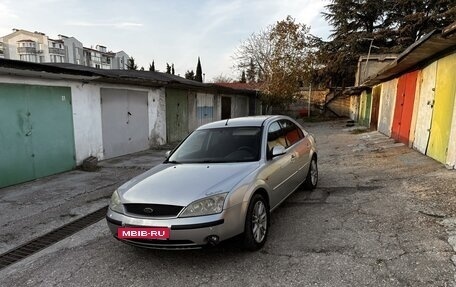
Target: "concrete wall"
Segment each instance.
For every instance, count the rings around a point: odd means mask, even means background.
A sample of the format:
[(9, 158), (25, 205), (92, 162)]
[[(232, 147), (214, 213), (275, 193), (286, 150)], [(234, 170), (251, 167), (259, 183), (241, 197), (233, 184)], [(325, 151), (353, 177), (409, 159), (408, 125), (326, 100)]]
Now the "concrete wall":
[(80, 81), (27, 78), (22, 77), (0, 75), (0, 82), (5, 83), (35, 85), (60, 86), (71, 88), (72, 98), (73, 120), (76, 160), (77, 165), (80, 165), (84, 159), (90, 156), (94, 156), (101, 160), (104, 158), (103, 150), (102, 127), (100, 93), (100, 88), (126, 89), (144, 91), (148, 91), (148, 106), (150, 137), (150, 145), (153, 146), (161, 145), (166, 143), (166, 120), (165, 97), (165, 92), (164, 88), (156, 89), (125, 85), (121, 85), (98, 83), (85, 84)]
[[(72, 95), (73, 119), (75, 144), (77, 165), (81, 164), (84, 159), (90, 156), (93, 156), (99, 159), (104, 159), (103, 151), (102, 126), (100, 92), (100, 87), (95, 85), (82, 84), (73, 82), (68, 83), (70, 84)], [(47, 84), (51, 85), (56, 83), (52, 82)]]
[(350, 114), (351, 100), (349, 96), (340, 96), (335, 99), (328, 104), (328, 107), (339, 116), (346, 117), (350, 117), (351, 113)]
[[(216, 111), (214, 112), (214, 117), (218, 116), (218, 119), (222, 118), (221, 117), (221, 96), (228, 97), (232, 98), (231, 99), (231, 118), (241, 117), (248, 116), (249, 114), (249, 99), (247, 96), (241, 95), (225, 94), (221, 94), (219, 98), (218, 103), (220, 108)], [(216, 112), (218, 113), (216, 115), (215, 112)]]
[(149, 89), (148, 96), (148, 100), (149, 104), (148, 106), (149, 112), (150, 146), (157, 146), (162, 145), (166, 143), (166, 105), (165, 88), (158, 89)]
[(377, 74), (381, 70), (389, 64), (396, 59), (397, 56), (393, 54), (371, 54), (368, 59), (366, 55), (360, 56), (358, 63), (357, 71), (355, 81), (355, 86), (359, 86), (368, 78)]

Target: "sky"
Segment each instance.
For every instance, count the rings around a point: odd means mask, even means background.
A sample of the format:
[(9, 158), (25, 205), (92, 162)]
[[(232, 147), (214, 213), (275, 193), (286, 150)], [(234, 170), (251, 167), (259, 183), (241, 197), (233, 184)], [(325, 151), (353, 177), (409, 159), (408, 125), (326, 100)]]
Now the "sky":
[(222, 75), (236, 79), (240, 78), (240, 71), (233, 68), (234, 64), (232, 57), (237, 47), (253, 33), (258, 32), (277, 21), (284, 20), (289, 14), (298, 22), (310, 25), (312, 34), (327, 39), (331, 29), (321, 15), (327, 0), (172, 0), (165, 1), (157, 0), (104, 1), (94, 0), (35, 0), (31, 1), (17, 0), (0, 0), (0, 37), (12, 33), (13, 28), (42, 32), (55, 40), (59, 34), (76, 37), (86, 47), (102, 45), (115, 52), (122, 50), (134, 58), (139, 67), (143, 66), (147, 70), (153, 59), (157, 70), (166, 71), (166, 63), (174, 64), (176, 73), (184, 77), (186, 70), (196, 70), (197, 60), (200, 56), (205, 81), (209, 82), (215, 77)]

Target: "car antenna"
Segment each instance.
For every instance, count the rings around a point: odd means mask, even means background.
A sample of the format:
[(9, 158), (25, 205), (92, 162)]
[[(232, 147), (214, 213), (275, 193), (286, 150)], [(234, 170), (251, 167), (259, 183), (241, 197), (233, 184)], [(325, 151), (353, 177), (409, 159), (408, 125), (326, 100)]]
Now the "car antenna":
[(226, 121), (225, 126), (227, 126), (228, 125), (229, 117)]

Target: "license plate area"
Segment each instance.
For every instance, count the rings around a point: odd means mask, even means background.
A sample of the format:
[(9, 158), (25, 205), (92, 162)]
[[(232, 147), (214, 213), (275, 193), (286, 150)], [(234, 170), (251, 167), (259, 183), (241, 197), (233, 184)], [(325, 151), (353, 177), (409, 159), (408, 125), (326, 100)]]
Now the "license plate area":
[(149, 240), (158, 239), (165, 240), (169, 239), (170, 235), (170, 228), (166, 227), (118, 227), (117, 232), (117, 237), (120, 239), (146, 239), (144, 240), (151, 239)]

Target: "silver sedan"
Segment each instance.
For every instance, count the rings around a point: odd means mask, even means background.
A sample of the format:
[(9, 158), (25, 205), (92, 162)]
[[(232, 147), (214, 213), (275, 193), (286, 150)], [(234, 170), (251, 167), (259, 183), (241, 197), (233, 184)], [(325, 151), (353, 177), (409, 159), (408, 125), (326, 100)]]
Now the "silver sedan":
[(258, 116), (223, 120), (204, 125), (193, 132), (175, 149), (171, 152), (163, 163), (124, 184), (113, 193), (106, 218), (109, 227), (114, 237), (125, 243), (142, 247), (172, 249), (198, 248), (208, 245), (215, 245), (222, 241), (238, 235), (242, 235), (242, 244), (246, 250), (258, 250), (265, 244), (270, 226), (270, 212), (277, 208), (290, 194), (299, 188), (314, 189), (318, 182), (317, 151), (314, 138), (292, 119), (284, 116)]

